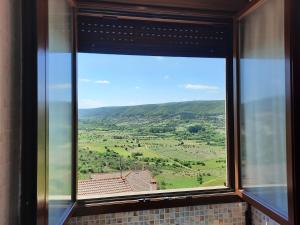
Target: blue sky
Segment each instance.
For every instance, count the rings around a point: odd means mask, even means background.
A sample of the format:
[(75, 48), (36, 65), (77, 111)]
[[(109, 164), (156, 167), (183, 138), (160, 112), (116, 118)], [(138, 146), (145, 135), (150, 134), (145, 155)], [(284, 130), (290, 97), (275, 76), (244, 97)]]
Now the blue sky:
[(225, 59), (203, 58), (175, 57), (145, 56), (112, 55), (106, 54), (96, 54), (80, 53), (78, 56), (78, 100), (79, 108), (92, 108), (108, 106), (114, 106), (135, 105), (159, 103), (200, 100), (214, 100), (225, 99)]

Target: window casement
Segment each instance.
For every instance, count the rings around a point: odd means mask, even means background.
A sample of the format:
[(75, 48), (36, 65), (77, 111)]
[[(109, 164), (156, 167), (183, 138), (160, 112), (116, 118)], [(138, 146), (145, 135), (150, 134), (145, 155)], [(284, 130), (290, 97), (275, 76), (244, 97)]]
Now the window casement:
[[(246, 8), (237, 13), (229, 11), (224, 12), (188, 10), (180, 8), (149, 4), (143, 5), (112, 2), (102, 2), (33, 0), (23, 5), (23, 70), (25, 74), (22, 89), (23, 96), (22, 127), (22, 182), (21, 215), (22, 224), (36, 224), (47, 225), (64, 224), (71, 215), (80, 216), (111, 212), (117, 212), (180, 206), (245, 201), (281, 224), (288, 225), (297, 224), (296, 202), (294, 201), (297, 169), (295, 156), (296, 136), (295, 112), (299, 111), (295, 104), (297, 97), (296, 80), (297, 66), (293, 65), (298, 56), (298, 47), (293, 40), (296, 33), (294, 27), (296, 0), (258, 0), (245, 4)], [(100, 172), (81, 167), (79, 150), (82, 146), (78, 137), (81, 133), (79, 92), (81, 74), (79, 74), (81, 56), (86, 54), (96, 54), (111, 60), (113, 66), (118, 66), (113, 58), (117, 56), (131, 58), (138, 57), (172, 59), (188, 59), (200, 64), (201, 59), (224, 60), (223, 72), (226, 76), (224, 83), (224, 125), (226, 153), (226, 173), (226, 181), (223, 187), (173, 189), (124, 193), (113, 195), (100, 195), (87, 198), (78, 196), (80, 175), (79, 170), (86, 171), (89, 176)], [(188, 128), (198, 124), (188, 121), (186, 125), (179, 128), (188, 133)], [(152, 126), (153, 136), (160, 134), (159, 126)], [(108, 84), (107, 80), (99, 78), (98, 84)], [(107, 145), (102, 152), (107, 153), (111, 146)], [(134, 152), (130, 152), (125, 156), (130, 158)], [(143, 156), (136, 155), (135, 159), (140, 160)], [(95, 155), (97, 161), (103, 154)], [(186, 62), (187, 71), (192, 67)], [(194, 133), (191, 127), (190, 137)], [(124, 169), (121, 165), (117, 171)], [(192, 169), (198, 167), (191, 164)]]
[(240, 190), (244, 199), (274, 218), (281, 224), (295, 224), (293, 192), (293, 170), (292, 123), (291, 100), (292, 92), (291, 88), (292, 74), (289, 60), (291, 47), (289, 30), (291, 25), (289, 13), (291, 1), (277, 0), (273, 1), (260, 1), (242, 13), (237, 18), (237, 38), (238, 86), (239, 98), (237, 102), (238, 112), (237, 116), (239, 125), (238, 139), (239, 161), (240, 168), (239, 173), (239, 182)]

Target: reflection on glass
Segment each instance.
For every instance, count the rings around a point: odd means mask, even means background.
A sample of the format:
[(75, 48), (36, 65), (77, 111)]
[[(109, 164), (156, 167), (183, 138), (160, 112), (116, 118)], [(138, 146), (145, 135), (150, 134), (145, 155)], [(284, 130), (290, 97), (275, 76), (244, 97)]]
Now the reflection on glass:
[(240, 63), (240, 117), (242, 176), (242, 184), (245, 189), (272, 206), (283, 214), (287, 216), (287, 197), (286, 144), (286, 123), (285, 80), (284, 41), (283, 0), (269, 0), (241, 21), (240, 28), (240, 54), (241, 58)]
[(72, 144), (72, 78), (71, 30), (71, 11), (69, 11), (66, 1), (56, 0), (49, 0), (49, 43), (48, 66), (48, 99), (49, 103), (48, 107), (48, 127), (49, 131), (48, 135), (49, 151), (48, 149), (49, 165), (48, 191), (49, 207), (49, 225), (57, 225), (65, 211), (71, 203), (71, 190), (72, 176), (71, 172)]
[(170, 57), (97, 54), (83, 54), (78, 55), (78, 90), (79, 112), (78, 149), (78, 174), (79, 178), (78, 189), (79, 198), (88, 198), (139, 193), (159, 192), (182, 189), (192, 189), (223, 188), (226, 184), (226, 154), (225, 101), (226, 60), (213, 58)]

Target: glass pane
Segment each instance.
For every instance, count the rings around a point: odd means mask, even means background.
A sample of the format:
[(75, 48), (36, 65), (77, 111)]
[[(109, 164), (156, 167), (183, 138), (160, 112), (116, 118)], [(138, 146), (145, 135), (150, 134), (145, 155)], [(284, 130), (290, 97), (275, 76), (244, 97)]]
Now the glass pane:
[(79, 198), (104, 197), (114, 195), (123, 195), (153, 192), (160, 192), (193, 189), (223, 188), (226, 184), (226, 131), (225, 127), (226, 65), (226, 59), (206, 58), (120, 55), (98, 54), (85, 54), (81, 53), (78, 58), (79, 137), (78, 135), (79, 151), (78, 174), (79, 178), (78, 189)]
[(276, 209), (287, 215), (287, 191), (286, 150), (286, 119), (285, 84), (285, 62), (284, 39), (284, 7), (283, 0), (269, 0), (241, 21), (240, 26), (240, 101), (240, 125), (242, 176), (242, 184), (246, 191), (250, 192)]
[(49, 178), (48, 182), (49, 206), (49, 224), (53, 225), (58, 223), (66, 209), (71, 204), (72, 180), (72, 175), (71, 171), (72, 167), (72, 82), (72, 34), (71, 30), (72, 26), (72, 22), (71, 12), (66, 1), (56, 0), (49, 0), (49, 44), (48, 67), (48, 99), (49, 103), (48, 114), (49, 123), (48, 127), (49, 131), (48, 135), (49, 139)]

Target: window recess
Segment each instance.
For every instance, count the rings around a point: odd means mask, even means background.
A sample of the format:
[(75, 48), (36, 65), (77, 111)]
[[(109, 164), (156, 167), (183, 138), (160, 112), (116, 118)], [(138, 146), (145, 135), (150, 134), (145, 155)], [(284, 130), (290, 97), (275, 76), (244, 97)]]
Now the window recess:
[[(203, 8), (192, 5), (193, 10), (178, 8), (168, 2), (164, 7), (151, 3), (152, 7), (128, 0), (129, 4), (109, 3), (102, 7), (103, 1), (70, 1), (75, 8), (73, 19), (64, 2), (60, 1), (64, 6), (51, 7), (48, 0), (33, 0), (22, 4), (22, 23), (23, 71), (25, 79), (22, 84), (22, 174), (21, 219), (22, 224), (49, 224), (51, 214), (63, 223), (73, 210), (76, 215), (88, 215), (107, 212), (154, 208), (181, 206), (187, 205), (231, 202), (243, 199), (281, 224), (286, 225), (299, 224), (299, 215), (296, 200), (297, 157), (296, 149), (299, 132), (297, 134), (299, 108), (297, 105), (299, 93), (298, 83), (299, 47), (295, 40), (299, 35), (298, 22), (299, 0), (255, 0), (248, 4), (246, 9), (239, 12), (235, 20), (236, 28), (233, 32), (233, 13), (248, 1), (236, 3), (219, 0), (220, 6), (213, 1), (208, 4), (210, 9), (223, 9), (226, 11), (207, 11)], [(87, 201), (76, 199), (77, 190), (76, 163), (76, 129), (77, 117), (76, 86), (78, 82), (73, 75), (76, 69), (76, 59), (74, 52), (128, 55), (160, 56), (169, 57), (175, 56), (186, 57), (221, 58), (226, 59), (226, 84), (227, 186), (222, 189), (205, 191), (199, 190), (116, 197), (107, 199), (94, 198)], [(55, 124), (48, 119), (52, 112), (48, 96), (64, 89), (69, 89), (68, 95), (60, 95), (69, 97), (69, 103), (63, 102), (74, 110), (68, 118), (69, 126), (73, 128), (73, 135), (63, 142), (68, 145), (70, 156), (68, 162), (72, 159), (72, 166), (67, 167), (72, 190), (68, 189), (68, 205), (54, 204), (60, 198), (66, 196), (53, 194), (49, 199), (51, 192), (48, 188), (51, 174), (56, 175), (56, 171), (49, 171), (49, 155), (48, 130)], [(266, 132), (259, 136), (254, 126), (263, 126), (249, 120), (268, 107), (277, 109), (277, 116), (273, 114), (267, 118), (274, 121), (267, 131), (275, 137), (269, 138), (279, 154), (257, 159), (254, 153), (263, 151), (248, 151), (256, 141), (256, 149), (271, 150), (258, 145), (268, 143), (264, 140), (257, 142)], [(281, 96), (268, 96), (274, 99), (258, 107), (248, 104), (247, 99), (252, 97), (251, 82), (254, 89), (260, 87), (259, 91), (272, 93), (276, 89), (281, 90)], [(67, 83), (58, 77), (52, 77), (51, 70), (57, 74), (56, 69), (62, 69), (58, 64), (64, 62), (55, 56), (58, 47), (63, 43), (68, 44), (70, 48), (60, 50), (61, 55), (69, 55), (64, 67), (67, 71), (60, 72), (69, 78)], [(281, 171), (269, 183), (267, 171), (259, 172), (272, 161), (278, 164), (270, 167), (274, 171)], [(274, 74), (280, 73), (281, 80), (274, 86), (272, 77), (261, 82), (261, 77), (272, 74), (266, 70), (276, 70)], [(258, 65), (266, 67), (261, 60), (276, 61), (280, 63), (271, 63), (263, 74)], [(263, 75), (253, 82), (250, 77), (255, 70)], [(57, 83), (50, 84), (49, 76), (56, 79)], [(276, 146), (275, 142), (281, 142), (281, 147)], [(255, 179), (264, 176), (268, 179)], [(62, 27), (67, 29), (62, 33)], [(200, 20), (203, 15), (207, 18)], [(58, 214), (54, 213), (59, 208)], [(49, 29), (53, 25), (54, 30)]]
[[(156, 83), (147, 76), (134, 76), (136, 67), (141, 75), (151, 72), (153, 77), (158, 73), (151, 70), (161, 67), (161, 71), (170, 70), (171, 66), (162, 66), (157, 63), (158, 58), (168, 64), (182, 64), (181, 73), (177, 82), (178, 91), (185, 89), (195, 90), (204, 89), (212, 91), (220, 91), (224, 94), (220, 102), (210, 102), (219, 105), (223, 115), (210, 115), (216, 119), (212, 124), (221, 119), (223, 124), (217, 133), (221, 130), (221, 140), (224, 136), (224, 146), (215, 147), (222, 149), (222, 159), (218, 158), (212, 160), (224, 175), (224, 179), (220, 179), (213, 184), (201, 187), (201, 185), (213, 176), (209, 171), (203, 172), (200, 168), (200, 172), (193, 174), (195, 184), (177, 189), (179, 187), (161, 189), (159, 184), (160, 180), (155, 180), (155, 188), (150, 191), (146, 190), (140, 191), (132, 191), (130, 180), (134, 174), (136, 180), (147, 171), (131, 173), (128, 168), (118, 171), (106, 170), (107, 165), (102, 165), (100, 174), (98, 169), (94, 169), (88, 180), (86, 174), (90, 173), (87, 167), (88, 162), (80, 163), (78, 171), (81, 171), (78, 180), (77, 198), (82, 202), (100, 202), (123, 201), (139, 199), (148, 199), (143, 204), (151, 204), (151, 199), (159, 200), (203, 194), (210, 194), (211, 198), (218, 198), (218, 194), (229, 193), (234, 190), (234, 173), (233, 164), (234, 160), (232, 126), (233, 121), (232, 58), (232, 24), (208, 21), (197, 21), (193, 22), (160, 20), (149, 18), (123, 18), (108, 16), (93, 16), (80, 14), (77, 18), (78, 52), (78, 70), (83, 71), (81, 66), (93, 61), (98, 62), (97, 66), (92, 64), (86, 68), (96, 68), (95, 73), (99, 74), (98, 82), (103, 85), (97, 90), (106, 89), (104, 93), (95, 92), (95, 97), (99, 94), (104, 100), (109, 97), (109, 88), (125, 77), (133, 84), (136, 79), (145, 79), (144, 83)], [(120, 165), (127, 165), (127, 159), (131, 157), (144, 160), (149, 164), (161, 164), (165, 166), (182, 166), (191, 170), (206, 166), (205, 157), (194, 162), (175, 157), (167, 155), (171, 160), (160, 161), (147, 153), (131, 152), (131, 146), (120, 142), (124, 138), (119, 138), (110, 146), (111, 138), (102, 137), (106, 144), (100, 142), (96, 144), (105, 157), (126, 154), (126, 158), (119, 161)], [(122, 174), (116, 178), (128, 179), (129, 185), (125, 180), (124, 192), (113, 187), (113, 196), (102, 188), (105, 182), (98, 181), (103, 178), (103, 174), (107, 176)], [(83, 127), (84, 119), (79, 116), (90, 113), (79, 108), (78, 128), (78, 158), (85, 160), (87, 154), (83, 152), (83, 148), (87, 149), (81, 140), (94, 139), (86, 136), (86, 131)], [(158, 125), (154, 122), (149, 129), (152, 135), (156, 135), (164, 133), (176, 133), (177, 128), (167, 129), (166, 124)], [(202, 132), (208, 133), (209, 126), (203, 129), (193, 121), (183, 127), (189, 135)], [(82, 72), (78, 76), (78, 96), (84, 95), (83, 86), (92, 85), (92, 79), (82, 76)], [(214, 77), (220, 79), (219, 87), (206, 85), (199, 85), (198, 79), (205, 76), (214, 81)], [(210, 66), (212, 72), (218, 69), (217, 74), (205, 75), (201, 68)], [(188, 82), (178, 83), (185, 76), (197, 80), (192, 84)], [(114, 70), (118, 68), (133, 68), (131, 72), (123, 73)], [(169, 77), (164, 73), (159, 85), (164, 85)], [(134, 147), (142, 149), (147, 141), (143, 140)], [(109, 72), (111, 76), (101, 77), (101, 70)], [(212, 141), (207, 141), (203, 144), (210, 149), (209, 145), (217, 145)], [(102, 158), (100, 154), (90, 151), (94, 158)], [(182, 116), (191, 114), (192, 109), (182, 112)], [(131, 138), (128, 143), (135, 144), (135, 137)], [(89, 53), (93, 53), (93, 59), (87, 60)], [(141, 85), (134, 85), (137, 90), (142, 91)], [(140, 124), (140, 133), (147, 129)], [(184, 145), (185, 140), (181, 140), (176, 146)], [(121, 82), (119, 90), (127, 89)], [(186, 140), (188, 143), (194, 141), (197, 148), (198, 144), (195, 140)], [(164, 186), (168, 186), (168, 182), (160, 182)], [(120, 78), (112, 81), (117, 74)], [(160, 91), (151, 90), (156, 94)], [(119, 96), (126, 96), (126, 92)], [(94, 133), (95, 137), (101, 135)], [(101, 118), (97, 121), (105, 121)], [(121, 64), (128, 61), (126, 65)], [(171, 101), (165, 100), (167, 104)], [(100, 64), (104, 61), (108, 63)], [(144, 68), (139, 68), (144, 64)], [(142, 105), (148, 103), (138, 103)], [(147, 173), (147, 177), (152, 175)], [(97, 186), (101, 187), (98, 191)]]

